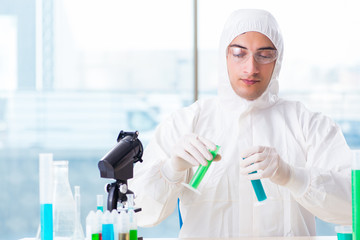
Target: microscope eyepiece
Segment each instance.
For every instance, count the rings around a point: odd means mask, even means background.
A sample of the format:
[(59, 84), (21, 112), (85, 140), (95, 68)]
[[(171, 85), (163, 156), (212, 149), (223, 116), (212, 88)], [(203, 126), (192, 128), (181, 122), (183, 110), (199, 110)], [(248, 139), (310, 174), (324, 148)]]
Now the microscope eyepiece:
[(99, 162), (98, 165), (100, 172), (100, 176), (103, 178), (112, 178), (118, 180), (125, 180), (129, 179), (133, 177), (133, 164), (138, 161), (142, 162), (143, 147), (140, 141), (137, 137), (139, 132), (127, 132), (121, 131), (117, 139), (117, 143), (114, 148), (107, 153)]

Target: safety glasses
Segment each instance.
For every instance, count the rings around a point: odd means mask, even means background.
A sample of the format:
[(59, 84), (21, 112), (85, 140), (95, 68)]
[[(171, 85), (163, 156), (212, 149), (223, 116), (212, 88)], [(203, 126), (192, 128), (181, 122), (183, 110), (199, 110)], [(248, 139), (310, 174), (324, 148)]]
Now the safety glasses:
[(251, 56), (253, 56), (256, 62), (260, 64), (267, 64), (272, 62), (276, 60), (278, 56), (277, 50), (275, 49), (271, 49), (267, 48), (256, 50), (258, 51), (253, 52), (243, 47), (236, 45), (230, 45), (228, 48), (228, 55), (233, 62), (238, 63), (242, 63), (246, 62), (249, 58)]

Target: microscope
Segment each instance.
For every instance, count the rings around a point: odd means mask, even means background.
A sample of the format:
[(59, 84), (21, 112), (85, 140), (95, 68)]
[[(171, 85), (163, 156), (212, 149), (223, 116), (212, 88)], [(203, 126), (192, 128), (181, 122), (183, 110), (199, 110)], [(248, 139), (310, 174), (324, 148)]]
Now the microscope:
[[(133, 167), (135, 163), (139, 161), (142, 162), (143, 147), (142, 144), (138, 138), (138, 131), (132, 132), (127, 132), (121, 131), (118, 136), (117, 143), (114, 148), (109, 151), (98, 163), (98, 167), (100, 171), (100, 176), (103, 178), (109, 178), (117, 180), (111, 184), (107, 184), (106, 189), (108, 193), (107, 206), (107, 210), (111, 211), (117, 208), (118, 203), (124, 204), (127, 200), (126, 194), (134, 194), (128, 187), (127, 180), (133, 178)], [(142, 210), (140, 209), (135, 209), (135, 212)]]

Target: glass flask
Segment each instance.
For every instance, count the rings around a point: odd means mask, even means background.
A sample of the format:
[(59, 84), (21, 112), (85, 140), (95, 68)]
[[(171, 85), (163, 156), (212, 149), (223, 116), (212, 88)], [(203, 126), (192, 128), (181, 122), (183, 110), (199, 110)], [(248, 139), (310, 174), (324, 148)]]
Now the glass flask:
[(74, 233), (75, 225), (75, 203), (69, 182), (68, 177), (68, 161), (54, 161), (53, 164), (54, 188), (53, 191), (53, 211), (54, 219), (53, 223), (54, 237), (56, 239), (71, 239)]

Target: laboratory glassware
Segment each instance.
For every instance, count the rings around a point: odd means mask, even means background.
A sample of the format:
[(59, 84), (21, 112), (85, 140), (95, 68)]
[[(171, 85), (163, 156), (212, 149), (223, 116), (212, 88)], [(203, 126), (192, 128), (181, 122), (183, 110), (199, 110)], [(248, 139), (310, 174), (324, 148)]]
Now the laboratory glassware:
[(75, 203), (75, 218), (74, 233), (72, 237), (72, 240), (83, 240), (85, 239), (83, 229), (81, 223), (81, 213), (80, 190), (80, 186), (76, 186), (74, 187)]
[(50, 153), (43, 153), (39, 155), (39, 181), (40, 203), (40, 234), (41, 240), (53, 240), (53, 200), (52, 196), (53, 186), (53, 155)]
[(206, 166), (200, 165), (199, 166), (196, 171), (189, 183), (190, 184), (182, 183), (185, 187), (186, 187), (195, 192), (199, 194), (202, 194), (197, 189), (202, 180), (210, 166), (212, 162), (215, 158), (220, 148), (220, 146), (216, 145), (216, 150), (213, 151), (209, 150), (213, 157), (212, 160), (207, 160), (208, 164)]
[(352, 175), (351, 174), (352, 184), (352, 223), (353, 239), (360, 239), (360, 150), (353, 150)]
[(129, 236), (130, 229), (129, 226), (129, 218), (125, 208), (123, 208), (118, 216), (117, 222), (118, 234), (118, 240), (129, 240), (130, 237)]
[(53, 161), (54, 181), (54, 193), (53, 197), (54, 217), (54, 237), (62, 237), (71, 238), (73, 235), (75, 227), (75, 203), (68, 179), (68, 161)]
[(103, 211), (103, 195), (97, 195), (97, 210)]
[(129, 239), (132, 240), (137, 240), (137, 223), (134, 208), (134, 201), (133, 194), (126, 194), (127, 198), (128, 207), (129, 225), (130, 230), (129, 233)]
[(102, 220), (102, 240), (114, 240), (114, 227), (111, 214), (109, 210), (107, 210), (103, 213)]

